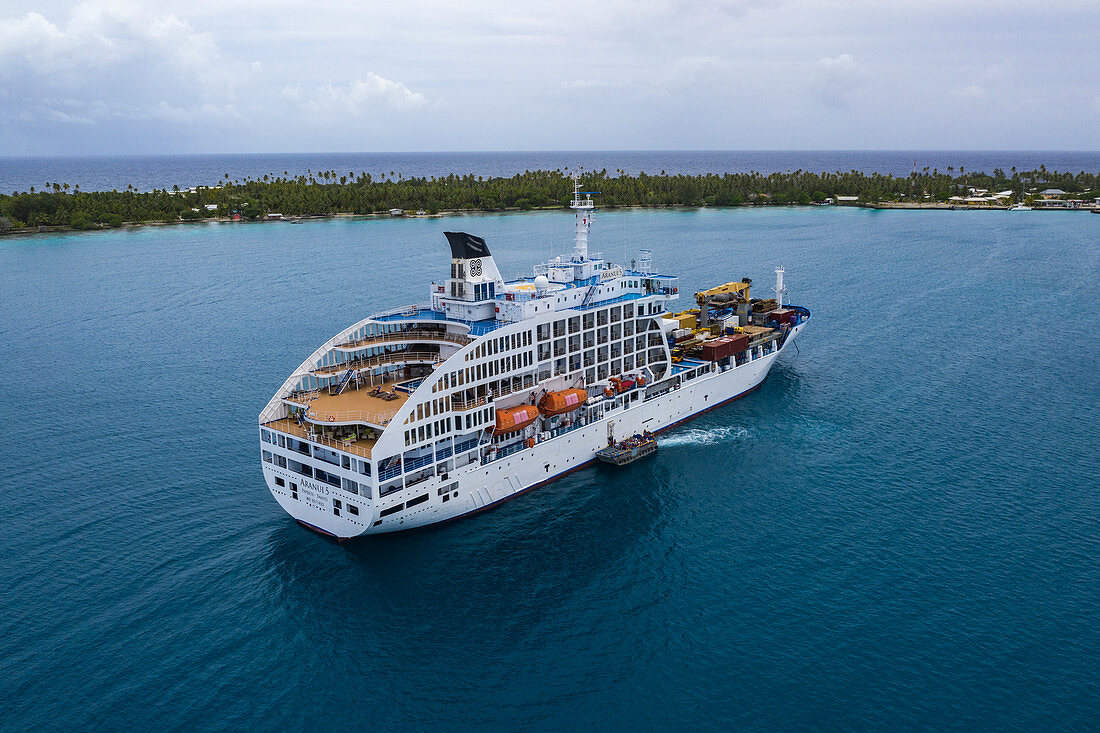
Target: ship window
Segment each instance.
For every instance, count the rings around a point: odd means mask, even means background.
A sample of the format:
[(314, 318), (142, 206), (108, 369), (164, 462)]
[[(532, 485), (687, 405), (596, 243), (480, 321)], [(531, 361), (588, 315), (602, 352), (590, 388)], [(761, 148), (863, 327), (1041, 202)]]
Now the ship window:
[(285, 448), (286, 444), (285, 439), (283, 435), (279, 435), (278, 438), (279, 447)]
[(272, 463), (273, 461), (272, 453), (268, 451), (262, 451), (262, 460), (265, 462)]
[(378, 513), (380, 518), (384, 517), (389, 516), (400, 511), (404, 508), (404, 504), (398, 504), (383, 510)]
[(266, 442), (273, 442), (272, 435), (269, 431), (265, 430), (261, 430), (262, 440)]
[(371, 466), (369, 462), (363, 461), (359, 461), (358, 464), (359, 473), (369, 476), (371, 475)]
[(275, 477), (275, 483), (276, 485), (281, 487), (285, 487), (285, 481), (283, 478), (279, 477)]
[(343, 489), (349, 493), (358, 494), (358, 486), (357, 482), (345, 478), (342, 479)]
[(427, 501), (429, 497), (429, 494), (425, 493), (406, 502), (406, 507), (411, 507)]
[(274, 455), (275, 464), (281, 466), (279, 467), (287, 468), (287, 461), (285, 457), (280, 455)]
[(348, 504), (347, 509), (350, 514), (357, 516), (359, 515), (359, 510), (357, 506), (352, 504)]

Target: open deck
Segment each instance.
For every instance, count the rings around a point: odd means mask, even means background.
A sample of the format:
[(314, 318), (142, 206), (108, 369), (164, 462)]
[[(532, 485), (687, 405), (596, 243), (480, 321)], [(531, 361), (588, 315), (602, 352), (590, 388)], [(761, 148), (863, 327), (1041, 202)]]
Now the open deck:
[(354, 454), (367, 459), (371, 458), (371, 451), (376, 442), (376, 438), (369, 436), (373, 433), (367, 429), (360, 428), (357, 432), (353, 432), (346, 428), (315, 428), (311, 430), (293, 420), (285, 418), (265, 423), (264, 426), (299, 438), (327, 446), (334, 449)]
[[(403, 404), (409, 399), (409, 393), (394, 389), (396, 383), (391, 382), (377, 388), (364, 386), (359, 389), (351, 388), (338, 395), (333, 395), (324, 390), (297, 394), (287, 399), (291, 404), (309, 406), (304, 416), (308, 421), (321, 425), (363, 423), (376, 426), (385, 427)], [(388, 398), (383, 394), (396, 395)]]

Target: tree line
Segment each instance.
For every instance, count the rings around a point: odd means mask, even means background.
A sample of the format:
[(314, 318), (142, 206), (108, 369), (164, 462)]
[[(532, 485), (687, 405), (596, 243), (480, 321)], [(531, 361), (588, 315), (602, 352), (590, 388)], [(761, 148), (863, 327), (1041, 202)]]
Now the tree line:
[[(253, 219), (275, 212), (288, 216), (383, 213), (391, 209), (428, 212), (520, 210), (567, 206), (573, 191), (572, 180), (564, 170), (529, 171), (509, 177), (449, 176), (405, 178), (395, 172), (375, 178), (368, 174), (330, 170), (294, 176), (264, 176), (258, 179), (230, 180), (228, 173), (218, 186), (141, 192), (129, 185), (125, 190), (83, 191), (68, 184), (48, 183), (43, 189), (0, 195), (0, 227), (66, 226), (84, 228), (158, 221), (171, 222), (230, 216)], [(582, 190), (599, 191), (598, 204), (602, 207), (676, 207), (810, 204), (838, 196), (856, 196), (864, 203), (890, 202), (945, 201), (972, 188), (1014, 191), (1014, 200), (1028, 200), (1035, 189), (1059, 188), (1073, 195), (1100, 196), (1100, 174), (1049, 171), (1042, 167), (1031, 171), (966, 172), (965, 168), (915, 171), (906, 177), (856, 171), (817, 173), (802, 170), (765, 174), (760, 172), (686, 175), (594, 171), (581, 175)]]

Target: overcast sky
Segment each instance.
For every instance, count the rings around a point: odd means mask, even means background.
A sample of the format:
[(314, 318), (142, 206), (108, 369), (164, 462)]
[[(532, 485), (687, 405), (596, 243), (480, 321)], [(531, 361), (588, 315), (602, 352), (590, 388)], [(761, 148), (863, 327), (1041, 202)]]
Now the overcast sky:
[(216, 3), (133, 3), (116, 0), (0, 2), (0, 155), (154, 153), (646, 149), (1100, 149), (1100, 2), (1093, 0), (1028, 1), (755, 0), (631, 2), (505, 2), (456, 0), (389, 2), (222, 0)]

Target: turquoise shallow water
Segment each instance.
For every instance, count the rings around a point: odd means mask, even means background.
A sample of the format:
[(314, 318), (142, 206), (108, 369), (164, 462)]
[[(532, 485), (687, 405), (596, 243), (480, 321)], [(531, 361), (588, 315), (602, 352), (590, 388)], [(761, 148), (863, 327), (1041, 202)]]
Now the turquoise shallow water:
[(757, 392), (663, 436), (658, 457), (622, 470), (586, 469), (475, 517), (435, 529), (336, 545), (296, 527), (267, 494), (259, 469), (255, 416), (286, 375), (323, 340), (370, 311), (419, 298), (447, 268), (444, 228), (484, 235), (505, 271), (515, 273), (568, 244), (571, 217), (558, 213), (453, 218), (195, 226), (0, 240), (0, 357), (6, 368), (0, 486), (5, 520), (0, 572), (0, 728), (428, 727), (839, 729), (1089, 730), (1100, 720), (1100, 539), (1098, 308), (1100, 216), (1078, 213), (926, 212), (813, 209), (603, 213), (592, 240), (611, 259), (651, 245), (658, 268), (680, 272), (683, 291), (746, 275), (770, 287), (776, 263), (786, 264), (793, 301), (814, 309), (810, 329)]

